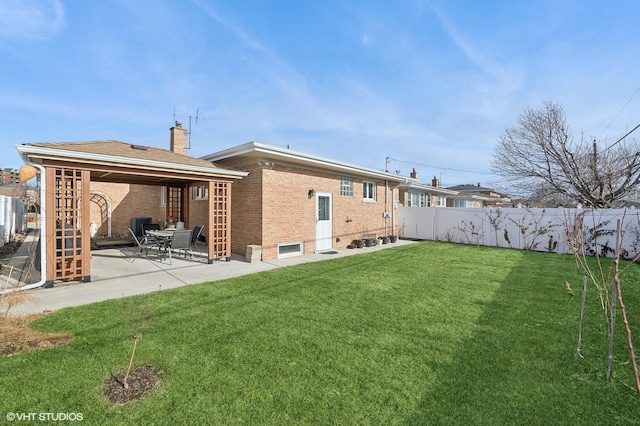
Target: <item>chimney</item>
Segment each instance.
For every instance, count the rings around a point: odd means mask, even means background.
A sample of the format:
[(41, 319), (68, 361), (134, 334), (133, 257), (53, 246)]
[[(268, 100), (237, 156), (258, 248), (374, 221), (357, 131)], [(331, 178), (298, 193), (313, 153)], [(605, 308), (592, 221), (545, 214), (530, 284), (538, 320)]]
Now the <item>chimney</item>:
[(439, 188), (441, 185), (440, 181), (434, 174), (434, 176), (432, 180), (432, 186), (436, 188)]
[(176, 121), (175, 126), (170, 129), (171, 132), (170, 137), (170, 150), (173, 152), (184, 155), (187, 155), (187, 130), (182, 127), (181, 121)]
[(418, 173), (414, 167), (411, 173), (410, 172), (410, 177), (414, 179), (419, 180)]

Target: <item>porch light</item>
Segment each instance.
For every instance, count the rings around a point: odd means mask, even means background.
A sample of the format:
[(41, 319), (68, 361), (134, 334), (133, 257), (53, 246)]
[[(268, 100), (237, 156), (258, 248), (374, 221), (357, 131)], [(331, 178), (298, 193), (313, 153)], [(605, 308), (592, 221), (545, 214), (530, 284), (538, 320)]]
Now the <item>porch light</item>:
[(310, 189), (308, 192), (308, 198), (310, 199), (314, 197), (316, 193), (317, 192), (313, 189)]

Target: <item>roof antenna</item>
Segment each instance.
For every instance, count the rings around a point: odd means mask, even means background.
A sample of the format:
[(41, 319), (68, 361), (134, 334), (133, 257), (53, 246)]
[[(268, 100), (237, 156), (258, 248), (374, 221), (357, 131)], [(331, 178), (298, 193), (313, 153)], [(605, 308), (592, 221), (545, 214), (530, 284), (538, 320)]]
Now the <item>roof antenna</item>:
[[(194, 122), (196, 126), (198, 122), (198, 119), (206, 119), (203, 117), (199, 117), (199, 109), (196, 110), (196, 115), (194, 116), (190, 115), (188, 116), (189, 120), (189, 125), (187, 131), (188, 138), (187, 142), (187, 146), (186, 149), (190, 149), (191, 147), (191, 138), (192, 130), (191, 132), (192, 119), (195, 119)], [(173, 120), (175, 123), (176, 119), (176, 117), (175, 106), (174, 104)], [(180, 115), (177, 117), (187, 117), (185, 116), (180, 116)]]

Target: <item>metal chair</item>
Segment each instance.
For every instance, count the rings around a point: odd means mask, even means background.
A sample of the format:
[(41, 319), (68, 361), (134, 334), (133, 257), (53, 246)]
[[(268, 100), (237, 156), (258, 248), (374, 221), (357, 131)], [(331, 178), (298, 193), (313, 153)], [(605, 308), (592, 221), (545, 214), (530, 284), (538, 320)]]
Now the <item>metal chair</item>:
[(204, 228), (204, 225), (198, 225), (194, 227), (194, 228), (191, 239), (191, 247), (193, 247), (197, 252), (197, 244), (200, 236)]
[(155, 231), (160, 230), (160, 225), (156, 223), (143, 223), (140, 225), (141, 227), (143, 237), (146, 237), (148, 243), (155, 243), (160, 244), (164, 241), (162, 241), (152, 236), (148, 235), (147, 236), (147, 231)]
[(192, 230), (176, 230), (173, 234), (171, 241), (169, 244), (167, 249), (169, 257), (169, 263), (172, 264), (172, 251), (177, 250), (179, 255), (180, 250), (183, 250), (186, 259), (187, 251), (191, 257), (193, 257), (193, 253), (191, 249), (191, 240)]
[(136, 244), (132, 251), (133, 254), (142, 254), (143, 250), (145, 251), (145, 256), (147, 256), (150, 248), (157, 248), (159, 253), (160, 247), (156, 241), (151, 242), (147, 240), (147, 236), (143, 236), (139, 239), (131, 228), (127, 228), (133, 237)]

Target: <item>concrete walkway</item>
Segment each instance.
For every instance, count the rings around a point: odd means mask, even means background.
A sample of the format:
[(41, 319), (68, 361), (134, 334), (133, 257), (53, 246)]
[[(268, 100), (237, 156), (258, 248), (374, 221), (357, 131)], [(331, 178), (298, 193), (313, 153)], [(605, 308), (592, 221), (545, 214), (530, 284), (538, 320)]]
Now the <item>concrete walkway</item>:
[(305, 263), (361, 254), (414, 243), (408, 240), (399, 240), (393, 244), (385, 244), (359, 249), (348, 249), (252, 263), (246, 262), (243, 256), (233, 255), (230, 261), (216, 261), (212, 264), (207, 264), (205, 256), (197, 254), (191, 259), (174, 257), (170, 266), (167, 259), (159, 259), (153, 255), (147, 257), (131, 256), (131, 248), (126, 247), (92, 251), (91, 281), (87, 283), (72, 282), (68, 283), (56, 283), (53, 288), (39, 288), (30, 290), (36, 301), (18, 305), (11, 310), (12, 316), (58, 310), (64, 308), (184, 286), (213, 281)]
[(19, 248), (9, 261), (0, 268), (0, 290), (7, 288), (14, 288), (26, 284), (37, 283), (40, 279), (40, 271), (36, 269), (34, 264), (36, 260), (36, 250), (38, 249), (39, 229), (32, 229), (25, 237)]

